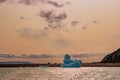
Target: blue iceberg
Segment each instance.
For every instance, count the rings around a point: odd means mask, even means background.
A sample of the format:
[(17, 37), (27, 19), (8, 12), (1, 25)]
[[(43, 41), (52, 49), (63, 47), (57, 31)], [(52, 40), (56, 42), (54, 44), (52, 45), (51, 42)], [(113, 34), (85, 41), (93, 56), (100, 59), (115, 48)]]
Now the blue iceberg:
[(71, 60), (71, 58), (69, 54), (65, 54), (63, 62), (64, 62), (61, 66), (61, 67), (68, 68), (76, 68), (81, 67), (82, 63), (82, 61), (80, 60)]

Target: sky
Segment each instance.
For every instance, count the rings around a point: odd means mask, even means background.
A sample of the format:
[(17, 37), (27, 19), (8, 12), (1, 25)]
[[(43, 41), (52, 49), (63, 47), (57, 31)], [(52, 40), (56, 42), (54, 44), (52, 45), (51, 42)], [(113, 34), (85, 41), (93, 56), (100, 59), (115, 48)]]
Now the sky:
[(64, 54), (69, 53), (72, 57), (74, 59), (80, 59), (84, 61), (82, 62), (94, 62), (99, 61), (106, 55), (114, 51), (119, 48), (120, 48), (120, 15), (120, 0), (0, 0), (0, 61), (20, 61), (18, 60), (26, 61), (30, 61), (39, 63), (50, 62), (62, 62), (62, 61)]

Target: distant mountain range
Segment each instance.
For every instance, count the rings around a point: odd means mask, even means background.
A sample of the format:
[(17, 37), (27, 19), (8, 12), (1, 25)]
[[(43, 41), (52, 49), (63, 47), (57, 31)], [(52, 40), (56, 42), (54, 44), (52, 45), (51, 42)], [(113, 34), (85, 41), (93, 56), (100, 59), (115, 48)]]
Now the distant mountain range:
[(9, 61), (7, 62), (0, 62), (0, 64), (33, 64), (31, 62), (27, 62), (15, 61)]
[(101, 62), (104, 63), (120, 63), (120, 47), (119, 49), (107, 55), (103, 58)]

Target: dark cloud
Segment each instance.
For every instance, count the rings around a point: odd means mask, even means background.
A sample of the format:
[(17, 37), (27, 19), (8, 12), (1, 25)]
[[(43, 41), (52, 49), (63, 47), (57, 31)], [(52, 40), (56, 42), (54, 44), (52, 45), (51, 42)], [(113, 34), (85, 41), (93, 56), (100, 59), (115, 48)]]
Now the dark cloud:
[(18, 18), (22, 20), (27, 19), (26, 17), (22, 16), (21, 16)]
[(0, 0), (1, 3), (3, 3), (7, 1), (8, 2), (14, 4), (16, 3), (21, 4), (28, 5), (32, 5), (37, 4), (41, 2), (44, 2), (46, 0)]
[(59, 56), (51, 54), (23, 54), (19, 55), (9, 54), (0, 54), (0, 58), (50, 58), (59, 57)]
[(18, 3), (22, 3), (26, 5), (31, 5), (32, 1), (31, 3), (32, 0), (21, 0), (19, 1), (18, 2)]
[(71, 24), (72, 26), (76, 26), (79, 22), (80, 21), (72, 21)]
[(65, 6), (66, 4), (70, 4), (70, 2), (68, 0), (66, 3), (60, 4), (56, 1), (48, 0), (19, 0), (18, 3), (21, 3), (26, 5), (30, 5), (40, 3), (48, 4), (58, 8)]
[(55, 21), (59, 22), (67, 18), (67, 15), (64, 11), (63, 13), (61, 13), (56, 16), (54, 16)]
[(82, 27), (83, 30), (85, 30), (89, 28), (89, 26), (90, 28), (92, 24), (96, 24), (99, 23), (100, 20), (98, 19), (93, 19), (95, 20), (90, 20), (90, 21), (85, 23)]
[(18, 56), (15, 57), (20, 58), (28, 58), (28, 55), (26, 54), (22, 54)]
[(0, 0), (0, 3), (3, 3), (7, 1), (8, 0)]
[(70, 4), (70, 2), (68, 0), (66, 3), (60, 4), (58, 2), (54, 1), (48, 0), (47, 3), (53, 5), (55, 7), (59, 7), (57, 8), (65, 6), (66, 4)]
[(57, 30), (61, 29), (62, 29), (62, 28), (61, 24), (55, 24), (57, 25), (49, 24), (48, 23), (48, 27), (52, 29), (59, 29)]
[(40, 11), (39, 16), (43, 18), (45, 18), (46, 21), (50, 23), (54, 22), (53, 21), (54, 11), (42, 11), (44, 10)]
[(47, 0), (18, 0), (17, 3), (27, 5), (35, 5), (41, 3), (46, 3)]
[(85, 58), (93, 56), (94, 55), (84, 54), (72, 54), (71, 56), (75, 58)]
[(44, 10), (40, 11), (39, 15), (40, 17), (45, 19), (45, 21), (49, 24), (46, 26), (52, 29), (63, 29), (61, 28), (65, 26), (62, 25), (62, 21), (66, 19), (67, 18), (67, 14), (64, 12), (57, 14), (52, 10), (50, 11), (42, 11)]
[(85, 58), (98, 56), (105, 56), (107, 54), (105, 53), (88, 53), (90, 54), (85, 53), (83, 54), (71, 54), (72, 57), (77, 58)]
[[(67, 19), (67, 15), (64, 11), (60, 13), (57, 13), (53, 10), (50, 11), (50, 10), (41, 10), (39, 14), (38, 15), (42, 18), (44, 18), (47, 23), (50, 23), (46, 25), (48, 27), (52, 29), (61, 29), (62, 26), (63, 28), (62, 21), (66, 19)], [(14, 4), (12, 3), (16, 4), (15, 3), (26, 5), (32, 5), (42, 3), (43, 5), (46, 4), (51, 5), (55, 7), (59, 7), (57, 8), (65, 6), (66, 4), (70, 4), (70, 2), (68, 1), (64, 3), (61, 3), (57, 1), (51, 0), (0, 0), (1, 4), (3, 2), (9, 1), (7, 2)], [(29, 30), (31, 29), (27, 30), (27, 34), (23, 36), (25, 36), (31, 35), (31, 30)], [(26, 19), (26, 17), (22, 16), (20, 16), (19, 19), (24, 20), (22, 19)], [(45, 30), (47, 29), (49, 28), (45, 28)], [(24, 29), (23, 32), (25, 31)], [(42, 9), (42, 7), (40, 8)]]
[(46, 36), (48, 36), (48, 33), (44, 30), (35, 29), (31, 28), (23, 28), (21, 29), (16, 31), (19, 33), (20, 37), (30, 39), (40, 39)]
[(65, 3), (61, 3), (60, 5), (57, 1), (47, 0), (0, 0), (0, 3), (3, 3), (7, 1), (10, 3), (15, 3), (27, 5), (35, 5), (40, 3), (47, 4), (51, 5), (58, 8), (65, 6), (66, 4), (70, 4), (70, 2), (68, 1)]
[(12, 58), (17, 57), (15, 55), (11, 54), (0, 54), (0, 58)]
[(44, 3), (46, 3), (47, 0), (38, 0)]
[(50, 4), (56, 7), (63, 7), (65, 5), (63, 4), (58, 4), (58, 3), (54, 1), (50, 1), (50, 0), (48, 2), (48, 4)]
[(48, 22), (51, 23), (56, 22), (60, 22), (65, 19), (67, 18), (67, 14), (65, 12), (61, 13), (57, 14), (59, 15), (55, 14), (55, 12), (51, 10), (52, 11), (42, 11), (44, 10), (40, 11), (39, 16), (43, 18)]
[(48, 23), (48, 25), (47, 26), (52, 29), (58, 29), (58, 30), (63, 28), (65, 26), (62, 25), (62, 21), (66, 19), (67, 18), (67, 14), (65, 12), (57, 14), (53, 11), (41, 11), (40, 14), (41, 17), (45, 19)]
[[(63, 58), (64, 55), (48, 54), (23, 54), (19, 55), (11, 54), (0, 54), (0, 58), (4, 59), (5, 58), (55, 58), (60, 57), (58, 58)], [(71, 54), (71, 57), (76, 58), (86, 58), (93, 57), (97, 57), (100, 56), (98, 57), (102, 56), (101, 57), (106, 55), (109, 53), (84, 53), (82, 54)], [(60, 40), (60, 42), (61, 42), (61, 41)]]

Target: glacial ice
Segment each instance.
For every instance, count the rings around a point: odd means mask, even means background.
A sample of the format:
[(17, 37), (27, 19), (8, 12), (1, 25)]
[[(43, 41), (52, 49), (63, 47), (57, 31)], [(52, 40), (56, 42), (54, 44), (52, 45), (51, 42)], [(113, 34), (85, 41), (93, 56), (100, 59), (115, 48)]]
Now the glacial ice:
[(69, 54), (65, 54), (63, 62), (64, 62), (61, 66), (61, 67), (68, 68), (74, 68), (81, 67), (82, 63), (82, 61), (80, 60), (71, 60), (71, 58)]

